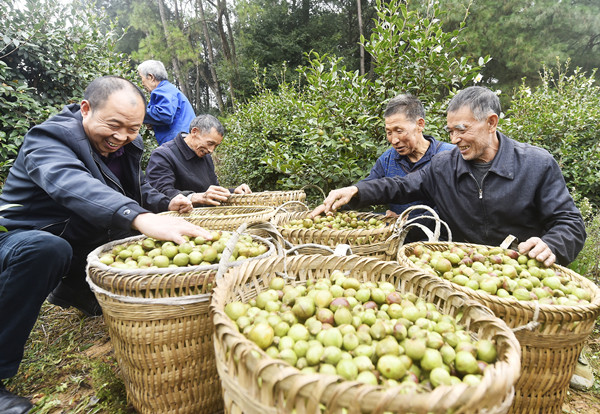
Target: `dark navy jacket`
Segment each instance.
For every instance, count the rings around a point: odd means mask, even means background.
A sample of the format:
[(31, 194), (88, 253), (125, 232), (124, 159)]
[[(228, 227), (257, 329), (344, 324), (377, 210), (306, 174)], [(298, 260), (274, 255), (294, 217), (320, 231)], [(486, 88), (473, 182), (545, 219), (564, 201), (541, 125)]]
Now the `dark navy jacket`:
[(143, 123), (152, 125), (158, 145), (160, 145), (173, 139), (181, 132), (189, 132), (189, 127), (191, 122), (195, 117), (194, 110), (186, 96), (170, 82), (163, 80), (159, 84), (151, 93), (149, 102), (146, 109), (146, 115)]
[(187, 195), (196, 192), (204, 192), (212, 185), (219, 185), (212, 158), (210, 154), (200, 157), (187, 145), (181, 132), (175, 139), (164, 144), (154, 150), (150, 157), (146, 171), (147, 180), (157, 190), (171, 198), (179, 194)]
[(0, 223), (9, 229), (42, 229), (64, 238), (72, 243), (101, 244), (131, 231), (131, 223), (138, 214), (149, 211), (156, 212), (167, 210), (170, 199), (152, 188), (142, 177), (140, 164), (144, 144), (140, 136), (124, 147), (122, 175), (128, 178), (127, 182), (122, 182), (110, 171), (93, 150), (83, 128), (79, 105), (73, 103), (40, 125), (33, 127), (25, 136), (24, 141), (16, 160), (9, 173), (0, 198), (0, 205), (14, 203), (23, 206), (3, 210)]
[[(423, 157), (415, 163), (411, 163), (406, 156), (402, 156), (392, 147), (387, 150), (378, 158), (369, 175), (362, 181), (386, 177), (404, 176), (422, 168), (430, 162), (433, 156), (439, 152), (453, 149), (454, 145), (436, 140), (434, 137), (424, 135), (425, 139), (430, 142), (429, 147)], [(418, 204), (426, 204), (434, 207), (434, 203), (421, 201), (416, 201), (411, 203), (398, 204), (390, 203), (389, 206), (390, 210), (398, 214), (402, 212), (411, 205)]]
[(557, 257), (558, 263), (565, 265), (573, 261), (584, 245), (586, 234), (583, 219), (568, 191), (558, 164), (546, 150), (528, 144), (516, 142), (497, 131), (500, 147), (480, 188), (469, 168), (469, 163), (463, 159), (458, 149), (442, 152), (433, 157), (429, 167), (403, 177), (385, 178), (357, 183), (359, 193), (350, 206), (356, 206), (427, 199), (435, 203), (441, 219), (447, 222), (452, 232), (453, 240), (498, 246), (509, 233), (524, 241), (531, 237), (540, 237)]

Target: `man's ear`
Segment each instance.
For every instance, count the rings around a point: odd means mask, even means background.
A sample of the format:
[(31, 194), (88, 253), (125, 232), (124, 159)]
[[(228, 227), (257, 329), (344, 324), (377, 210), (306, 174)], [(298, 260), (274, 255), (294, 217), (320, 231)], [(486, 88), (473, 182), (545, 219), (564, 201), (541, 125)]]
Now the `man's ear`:
[(425, 120), (422, 118), (418, 118), (416, 122), (417, 125), (419, 129), (419, 132), (422, 132), (424, 130), (425, 124)]
[(82, 115), (84, 118), (88, 116), (92, 111), (89, 101), (85, 100), (82, 100), (80, 104), (80, 108)]
[(498, 121), (499, 119), (497, 114), (494, 113), (489, 115), (488, 116), (486, 120), (488, 127), (488, 131), (491, 133), (495, 133), (498, 125)]

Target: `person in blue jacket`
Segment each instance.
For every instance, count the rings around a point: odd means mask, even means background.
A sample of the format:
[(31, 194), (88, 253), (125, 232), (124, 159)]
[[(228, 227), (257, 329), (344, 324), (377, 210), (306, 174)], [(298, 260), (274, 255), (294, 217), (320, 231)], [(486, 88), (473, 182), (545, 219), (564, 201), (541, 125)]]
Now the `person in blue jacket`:
[[(364, 181), (387, 177), (404, 176), (420, 169), (429, 164), (433, 156), (439, 152), (453, 149), (454, 145), (440, 141), (430, 135), (422, 135), (425, 127), (425, 110), (420, 100), (411, 94), (401, 94), (391, 99), (388, 103), (384, 112), (385, 131), (387, 139), (391, 147), (380, 156)], [(397, 216), (412, 204), (424, 204), (434, 207), (433, 202), (426, 200), (420, 200), (409, 203), (390, 203), (386, 216)]]
[(137, 69), (143, 86), (150, 94), (150, 99), (147, 106), (144, 120), (144, 124), (151, 126), (154, 132), (158, 145), (160, 145), (173, 139), (181, 132), (189, 132), (189, 126), (195, 115), (194, 110), (186, 96), (177, 88), (167, 80), (168, 76), (165, 67), (162, 62), (155, 60), (147, 60), (140, 64)]
[(32, 406), (28, 399), (15, 395), (5, 388), (2, 380), (16, 375), (23, 356), (25, 344), (44, 300), (62, 307), (74, 306), (88, 316), (101, 315), (101, 310), (85, 279), (86, 258), (90, 251), (106, 242), (141, 233), (154, 238), (183, 243), (186, 236), (211, 238), (209, 232), (181, 218), (154, 214), (168, 209), (185, 213), (193, 208), (190, 202), (183, 194), (170, 198), (153, 189), (141, 175), (142, 139), (138, 132), (142, 125), (145, 112), (145, 98), (143, 92), (127, 79), (107, 75), (92, 81), (86, 89), (81, 103), (68, 105), (61, 112), (29, 130), (0, 195), (0, 288), (0, 413), (20, 414), (28, 412)]

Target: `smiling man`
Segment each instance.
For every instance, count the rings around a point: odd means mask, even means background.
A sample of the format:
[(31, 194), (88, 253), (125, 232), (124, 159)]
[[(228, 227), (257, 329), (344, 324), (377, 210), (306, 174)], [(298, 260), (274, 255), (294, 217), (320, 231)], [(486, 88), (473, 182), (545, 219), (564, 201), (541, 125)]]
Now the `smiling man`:
[(497, 130), (499, 116), (501, 112), (500, 103), (496, 94), (484, 87), (473, 86), (465, 89), (453, 97), (448, 106), (446, 129), (457, 148), (442, 152), (433, 157), (429, 167), (401, 177), (385, 178), (360, 182), (354, 186), (333, 190), (312, 215), (334, 210), (348, 203), (353, 207), (393, 202), (409, 202), (423, 199), (434, 202), (441, 218), (449, 225), (454, 240), (489, 245), (499, 245), (510, 233), (520, 240), (519, 251), (550, 266), (555, 261), (565, 266), (573, 261), (584, 245), (586, 234), (582, 217), (569, 193), (558, 164), (545, 149), (512, 140)]
[[(391, 99), (388, 103), (384, 112), (384, 117), (386, 137), (391, 147), (380, 156), (371, 170), (369, 176), (364, 181), (386, 177), (405, 176), (410, 173), (419, 170), (428, 164), (434, 155), (442, 151), (450, 150), (455, 147), (450, 144), (436, 140), (434, 137), (422, 134), (425, 127), (425, 110), (420, 100), (409, 94), (402, 94)], [(391, 216), (398, 215), (411, 205), (416, 204), (426, 204), (434, 207), (432, 202), (424, 200), (419, 200), (411, 203), (400, 204), (390, 203), (389, 208), (385, 215)]]
[(180, 133), (175, 139), (164, 144), (154, 150), (150, 157), (146, 171), (148, 182), (159, 191), (170, 197), (174, 197), (179, 194), (187, 196), (194, 205), (217, 206), (228, 199), (232, 192), (238, 194), (252, 193), (247, 184), (243, 184), (232, 190), (219, 186), (211, 154), (221, 144), (224, 134), (224, 127), (214, 116), (206, 114), (194, 118), (190, 124), (190, 133)]
[(22, 358), (25, 344), (44, 300), (65, 308), (74, 306), (88, 316), (101, 315), (101, 310), (85, 279), (86, 258), (90, 251), (106, 242), (141, 233), (154, 238), (182, 243), (185, 235), (210, 237), (210, 233), (180, 218), (155, 214), (168, 209), (183, 212), (191, 210), (190, 200), (182, 196), (170, 198), (153, 189), (140, 174), (140, 164), (143, 148), (142, 138), (138, 133), (145, 115), (145, 99), (143, 93), (131, 82), (115, 76), (107, 76), (93, 80), (86, 89), (81, 103), (68, 105), (58, 114), (29, 130), (0, 195), (0, 206), (7, 204), (14, 206), (3, 211), (0, 222), (8, 231), (0, 233), (0, 413), (26, 413), (32, 406), (27, 399), (14, 395), (4, 388), (2, 380), (16, 374)]

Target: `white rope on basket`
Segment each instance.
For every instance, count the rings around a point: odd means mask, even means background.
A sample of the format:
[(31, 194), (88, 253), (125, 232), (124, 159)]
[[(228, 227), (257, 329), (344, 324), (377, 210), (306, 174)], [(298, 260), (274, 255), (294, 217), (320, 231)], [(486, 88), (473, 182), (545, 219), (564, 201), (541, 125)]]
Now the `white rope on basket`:
[[(108, 291), (95, 284), (91, 279), (89, 275), (89, 268), (92, 263), (107, 266), (96, 260), (100, 252), (104, 249), (130, 241), (136, 240), (144, 236), (135, 236), (129, 238), (112, 242), (106, 245), (100, 246), (88, 255), (88, 263), (86, 269), (86, 280), (92, 291), (102, 294), (122, 302), (137, 304), (155, 304), (175, 306), (179, 306), (205, 302), (209, 301), (211, 297), (210, 293), (164, 298), (143, 298), (120, 295)], [(234, 233), (233, 231), (224, 249), (220, 260), (217, 266), (217, 274), (215, 279), (218, 280), (231, 264), (229, 261), (234, 248), (241, 234), (246, 228), (247, 224), (243, 222)], [(173, 268), (166, 268), (164, 269), (149, 269), (138, 271), (131, 269), (131, 273), (137, 275), (143, 274), (172, 273)], [(216, 266), (212, 265), (210, 266), (194, 266), (200, 268), (206, 269)], [(181, 273), (189, 272), (191, 267), (186, 267)], [(264, 241), (267, 241), (257, 236), (254, 236)], [(118, 269), (121, 271), (130, 269)]]
[[(395, 224), (394, 232), (390, 238), (398, 237), (400, 246), (402, 246), (407, 235), (410, 230), (415, 227), (420, 228), (425, 233), (428, 238), (428, 242), (438, 242), (440, 235), (440, 224), (443, 224), (448, 234), (448, 242), (452, 242), (452, 233), (447, 223), (441, 219), (435, 210), (429, 206), (425, 205), (413, 205), (403, 211), (398, 218)], [(427, 226), (417, 222), (422, 219), (435, 220), (435, 225), (433, 233)], [(415, 210), (425, 210), (432, 214), (430, 215), (425, 215), (425, 214), (409, 219), (408, 220), (408, 215)]]
[(540, 305), (539, 306), (539, 301), (535, 301), (535, 308), (533, 318), (531, 321), (526, 324), (512, 329), (513, 332), (517, 332), (521, 330), (530, 330), (530, 331), (538, 327), (540, 324), (538, 321)]

